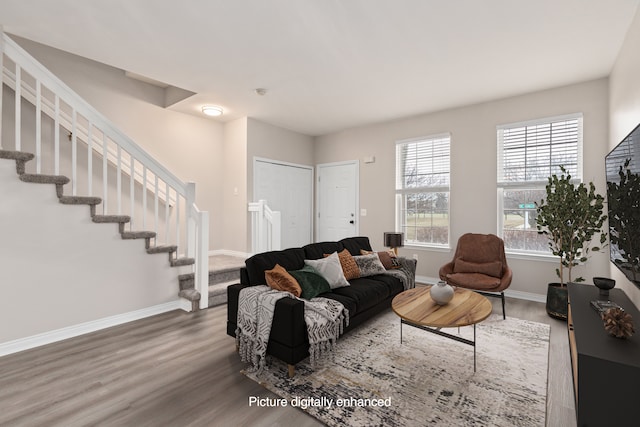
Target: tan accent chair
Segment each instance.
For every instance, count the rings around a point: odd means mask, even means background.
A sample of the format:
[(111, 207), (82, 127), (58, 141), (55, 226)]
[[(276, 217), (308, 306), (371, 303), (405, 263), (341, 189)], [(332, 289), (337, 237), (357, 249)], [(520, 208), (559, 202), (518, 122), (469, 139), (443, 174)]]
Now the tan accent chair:
[(505, 305), (504, 290), (510, 286), (512, 278), (512, 271), (507, 264), (503, 240), (494, 234), (483, 234), (467, 233), (460, 237), (458, 241), (454, 259), (440, 268), (438, 277), (451, 285), (473, 290), (488, 296), (501, 297), (502, 302), (503, 320), (505, 317)]

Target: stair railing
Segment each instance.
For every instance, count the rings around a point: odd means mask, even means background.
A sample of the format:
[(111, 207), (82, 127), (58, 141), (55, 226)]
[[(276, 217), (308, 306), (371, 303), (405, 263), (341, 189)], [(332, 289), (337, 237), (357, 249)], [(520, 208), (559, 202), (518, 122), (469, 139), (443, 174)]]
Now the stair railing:
[(252, 250), (253, 254), (282, 249), (281, 244), (281, 213), (278, 211), (273, 211), (267, 204), (266, 200), (261, 200), (254, 202), (249, 203), (249, 212), (251, 212), (251, 232)]
[[(14, 109), (14, 147), (0, 138), (0, 149), (21, 151), (25, 142), (22, 132), (32, 115), (35, 129), (35, 141), (27, 141), (34, 148), (36, 174), (46, 169), (59, 176), (63, 164), (70, 169), (71, 194), (77, 196), (82, 189), (82, 195), (93, 196), (96, 192), (102, 199), (102, 215), (129, 215), (131, 219), (129, 226), (131, 230), (155, 231), (155, 244), (177, 245), (179, 254), (195, 259), (195, 287), (201, 293), (200, 308), (208, 307), (208, 255), (209, 219), (208, 212), (200, 211), (195, 203), (195, 184), (183, 182), (132, 140), (52, 73), (5, 34), (0, 33), (0, 89), (4, 83), (15, 92)], [(79, 169), (86, 172), (86, 180), (80, 182)], [(26, 108), (24, 101), (36, 108), (33, 113)], [(53, 147), (46, 143), (47, 136), (53, 138)], [(45, 135), (44, 128), (52, 129), (53, 135)], [(79, 159), (79, 151), (85, 151), (86, 157)], [(4, 106), (0, 95), (0, 117)], [(98, 183), (99, 190), (94, 189), (94, 180)], [(0, 136), (2, 135), (2, 121), (0, 118)], [(186, 253), (180, 252), (180, 248), (186, 248)]]

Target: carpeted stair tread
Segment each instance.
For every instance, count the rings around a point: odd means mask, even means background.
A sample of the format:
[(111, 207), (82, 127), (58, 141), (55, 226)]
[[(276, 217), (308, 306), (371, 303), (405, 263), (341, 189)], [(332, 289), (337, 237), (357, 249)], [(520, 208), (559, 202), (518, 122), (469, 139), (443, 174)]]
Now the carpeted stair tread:
[(186, 274), (182, 274), (178, 276), (179, 286), (179, 290), (191, 289), (195, 288), (195, 273), (190, 273)]
[(64, 185), (70, 182), (70, 180), (68, 177), (60, 175), (29, 174), (25, 174), (19, 175), (19, 179), (24, 182), (34, 183), (49, 184)]
[(209, 285), (208, 289), (208, 306), (212, 307), (228, 303), (227, 302), (227, 287), (233, 284), (238, 283), (238, 280), (231, 281)]
[(180, 266), (184, 266), (191, 265), (195, 264), (195, 258), (183, 257), (184, 258), (179, 258), (171, 261), (171, 266), (175, 267)]
[(147, 253), (151, 254), (164, 253), (169, 253), (177, 251), (177, 246), (175, 245), (161, 245), (157, 246), (151, 247), (147, 249)]
[(4, 150), (0, 150), (0, 159), (5, 159), (22, 161), (24, 162), (32, 160), (35, 156), (34, 154), (26, 152), (18, 151)]
[(139, 239), (154, 238), (156, 237), (156, 233), (152, 231), (126, 231), (122, 233), (121, 234), (122, 238), (125, 239)]
[(229, 268), (216, 270), (210, 269), (209, 274), (209, 283), (211, 284), (225, 282), (233, 280), (236, 280), (236, 282), (239, 282), (240, 276), (240, 268), (236, 267)]
[(239, 283), (239, 281), (233, 280), (231, 281), (221, 283), (213, 284), (212, 284), (208, 286), (209, 291), (209, 295), (215, 294), (226, 293), (227, 289), (228, 286)]
[(64, 204), (73, 205), (95, 205), (99, 204), (103, 201), (100, 197), (82, 196), (63, 196), (59, 198), (60, 203)]
[(201, 296), (200, 294), (197, 290), (193, 289), (184, 289), (179, 292), (179, 297), (181, 297), (193, 302), (194, 301), (199, 301), (199, 300)]
[(92, 217), (92, 221), (96, 223), (126, 223), (130, 222), (130, 216), (124, 215), (96, 215)]
[(195, 279), (195, 273), (191, 272), (193, 273), (180, 274), (178, 277), (178, 278), (180, 281), (193, 280)]

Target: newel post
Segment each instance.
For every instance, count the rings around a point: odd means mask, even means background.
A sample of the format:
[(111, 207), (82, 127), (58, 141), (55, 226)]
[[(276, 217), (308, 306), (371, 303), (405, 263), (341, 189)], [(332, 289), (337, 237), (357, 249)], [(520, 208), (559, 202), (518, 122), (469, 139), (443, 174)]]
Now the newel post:
[(200, 309), (208, 308), (209, 270), (209, 212), (205, 211), (198, 212), (199, 226), (198, 232), (199, 236), (197, 247), (196, 272), (196, 284), (201, 295), (200, 302)]
[(188, 182), (186, 185), (185, 204), (186, 218), (187, 246), (187, 252), (186, 256), (191, 258), (195, 257), (196, 249), (196, 224), (194, 208), (195, 200), (195, 182)]

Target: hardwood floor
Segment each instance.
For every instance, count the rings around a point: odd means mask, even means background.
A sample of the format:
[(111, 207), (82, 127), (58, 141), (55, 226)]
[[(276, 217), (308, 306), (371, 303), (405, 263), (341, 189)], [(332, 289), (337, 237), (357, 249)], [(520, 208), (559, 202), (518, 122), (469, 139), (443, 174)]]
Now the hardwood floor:
[[(323, 425), (300, 410), (290, 407), (266, 408), (248, 407), (248, 396), (276, 397), (271, 393), (238, 372), (244, 367), (235, 351), (235, 341), (226, 335), (226, 304), (193, 314), (176, 311), (0, 358), (0, 426), (84, 426), (88, 425), (121, 426), (318, 426)], [(507, 299), (507, 315), (520, 318), (551, 324), (547, 409), (547, 426), (576, 426), (566, 324), (547, 317), (542, 303)], [(497, 299), (493, 302), (495, 312), (502, 312)]]

